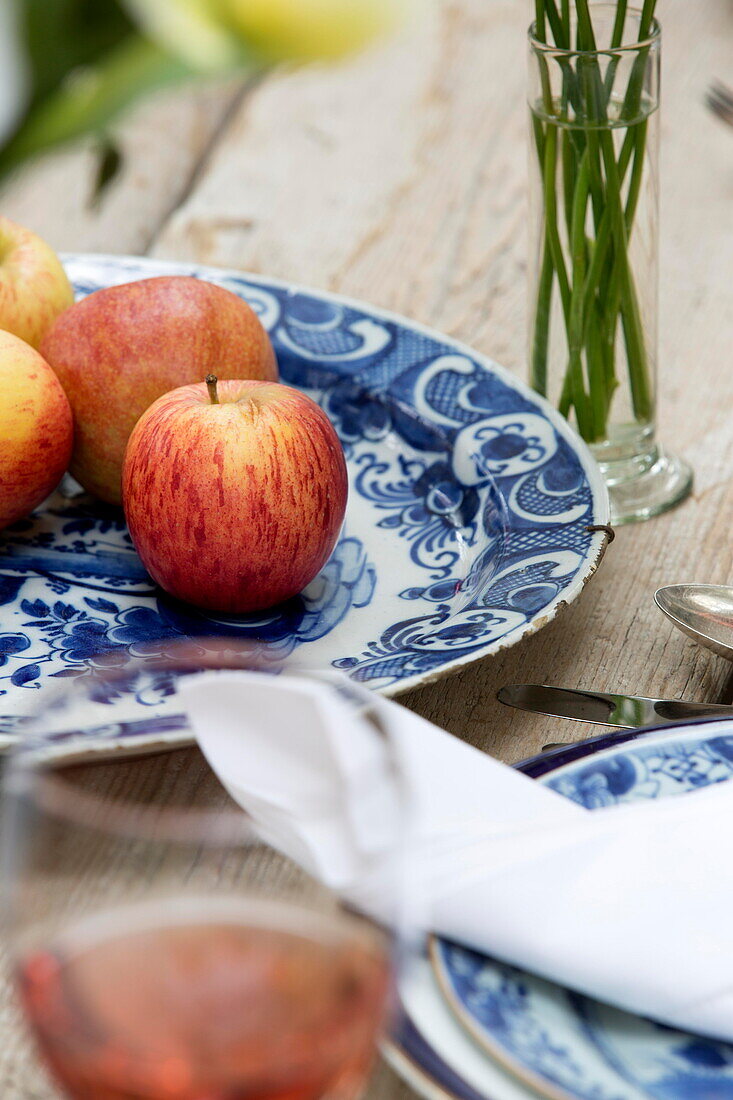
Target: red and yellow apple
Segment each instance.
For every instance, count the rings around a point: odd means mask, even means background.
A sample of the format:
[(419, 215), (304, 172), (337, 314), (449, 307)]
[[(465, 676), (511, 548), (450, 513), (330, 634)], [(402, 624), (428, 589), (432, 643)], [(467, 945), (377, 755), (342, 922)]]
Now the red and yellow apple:
[(8, 331), (37, 348), (57, 317), (75, 302), (73, 290), (58, 257), (48, 244), (35, 234), (4, 216), (0, 216), (0, 329)]
[(132, 541), (151, 576), (169, 594), (204, 608), (228, 612), (245, 612), (267, 608), (300, 592), (319, 573), (335, 546), (344, 517), (347, 497), (347, 472), (342, 446), (329, 420), (320, 407), (300, 391), (278, 383), (232, 380), (219, 383), (210, 378), (207, 383), (181, 387), (159, 398), (138, 421), (128, 442), (123, 471), (123, 503)]
[(184, 276), (162, 276), (103, 289), (93, 293), (62, 315), (42, 344), (42, 353), (59, 377), (73, 408), (76, 441), (70, 471), (84, 487), (106, 501), (120, 503), (122, 462), (129, 435), (141, 414), (162, 394), (212, 373), (224, 378), (277, 380), (277, 362), (268, 336), (253, 310), (234, 293), (202, 280)]
[(0, 330), (0, 529), (26, 516), (53, 491), (67, 467), (72, 450), (73, 436), (72, 416), (69, 403), (55, 374), (37, 351), (12, 334)]

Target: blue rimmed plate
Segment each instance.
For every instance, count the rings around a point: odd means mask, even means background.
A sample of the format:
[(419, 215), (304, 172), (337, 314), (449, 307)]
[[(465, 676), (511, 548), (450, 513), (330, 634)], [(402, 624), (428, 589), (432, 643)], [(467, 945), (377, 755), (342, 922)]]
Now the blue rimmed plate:
[[(455, 1013), (477, 1045), (484, 1049), (488, 1065), (497, 1062), (528, 1087), (553, 1100), (641, 1100), (646, 1096), (666, 1100), (720, 1100), (733, 1097), (733, 1046), (694, 1036), (615, 1009), (450, 942), (435, 939), (431, 951), (435, 975)], [(631, 733), (620, 743), (611, 736), (520, 765), (531, 776), (588, 809), (646, 799), (681, 795), (733, 777), (733, 722), (727, 718), (643, 733)]]
[(537, 1095), (525, 1087), (514, 1075), (492, 1060), (469, 1037), (452, 1014), (443, 997), (427, 960), (422, 960), (401, 984), (400, 990), (402, 1011), (391, 1040), (382, 1050), (386, 1058), (397, 1072), (426, 1100), (530, 1100)]
[[(559, 608), (574, 600), (600, 561), (607, 535), (591, 528), (608, 523), (608, 499), (596, 465), (564, 420), (511, 374), (448, 338), (365, 305), (234, 272), (127, 257), (69, 256), (64, 260), (79, 297), (109, 285), (162, 274), (194, 274), (229, 288), (249, 301), (274, 339), (283, 380), (303, 388), (327, 410), (345, 447), (350, 473), (350, 499), (344, 533), (325, 569), (301, 596), (263, 615), (235, 617), (202, 613), (170, 599), (154, 587), (133, 550), (120, 511), (97, 503), (69, 482), (30, 519), (7, 529), (0, 544), (0, 735), (8, 744), (40, 691), (59, 677), (74, 677), (100, 654), (166, 645), (186, 637), (212, 635), (262, 641), (277, 660), (296, 652), (299, 664), (334, 667), (388, 695), (412, 688), (517, 642), (552, 619)], [(123, 708), (117, 699), (114, 723), (102, 723), (89, 741), (90, 751), (158, 746), (189, 739), (166, 714), (163, 700), (152, 700), (141, 724), (137, 700)], [(154, 736), (151, 718), (161, 719)]]

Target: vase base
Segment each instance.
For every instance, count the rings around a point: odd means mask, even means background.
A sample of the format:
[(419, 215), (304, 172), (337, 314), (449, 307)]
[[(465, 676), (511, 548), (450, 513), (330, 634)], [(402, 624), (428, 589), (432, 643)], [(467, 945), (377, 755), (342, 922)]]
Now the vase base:
[(615, 526), (642, 521), (665, 512), (681, 503), (690, 494), (693, 483), (693, 472), (688, 463), (656, 446), (651, 454), (638, 461), (637, 470), (629, 476), (628, 464), (624, 463), (624, 476), (619, 476), (619, 463), (600, 463), (609, 492), (611, 507), (611, 523)]

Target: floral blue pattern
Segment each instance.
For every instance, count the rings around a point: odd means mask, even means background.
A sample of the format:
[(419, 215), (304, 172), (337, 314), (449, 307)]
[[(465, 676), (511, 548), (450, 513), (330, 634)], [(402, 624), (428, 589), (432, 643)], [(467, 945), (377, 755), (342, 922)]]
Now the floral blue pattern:
[[(434, 965), (487, 1045), (544, 1095), (563, 1096), (577, 1100), (639, 1100), (642, 1096), (662, 1100), (722, 1100), (733, 1097), (733, 1046), (693, 1036), (594, 1001), (458, 945), (439, 940), (434, 942)], [(733, 726), (728, 718), (641, 735), (621, 746), (591, 750), (573, 762), (548, 767), (540, 781), (590, 810), (645, 799), (682, 795), (709, 784), (733, 779)], [(530, 762), (524, 769), (533, 774), (535, 766)]]
[(57, 677), (74, 676), (103, 655), (135, 653), (152, 642), (161, 651), (175, 639), (221, 634), (253, 641), (275, 660), (298, 650), (304, 664), (336, 666), (380, 691), (394, 692), (518, 640), (575, 597), (600, 560), (606, 536), (590, 527), (608, 522), (607, 498), (595, 464), (558, 415), (514, 378), (451, 341), (376, 310), (234, 273), (118, 257), (67, 257), (67, 268), (79, 295), (144, 276), (174, 272), (199, 275), (234, 290), (252, 305), (273, 337), (283, 380), (309, 392), (330, 415), (344, 444), (350, 471), (351, 493), (346, 525), (339, 544), (321, 574), (300, 596), (268, 612), (249, 616), (206, 614), (172, 600), (154, 586), (135, 553), (120, 510), (94, 502), (69, 479), (37, 513), (5, 531), (0, 546), (0, 721), (6, 732), (30, 709), (29, 696)]

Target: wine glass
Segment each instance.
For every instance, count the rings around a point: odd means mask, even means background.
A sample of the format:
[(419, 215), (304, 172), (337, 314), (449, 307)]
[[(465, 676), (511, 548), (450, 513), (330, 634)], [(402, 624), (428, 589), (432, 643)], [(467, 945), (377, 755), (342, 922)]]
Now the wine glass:
[[(205, 669), (242, 666), (251, 658), (186, 651), (167, 661), (138, 661), (81, 676), (46, 705), (8, 764), (2, 843), (14, 975), (23, 1011), (50, 1074), (71, 1100), (354, 1100), (364, 1087), (392, 1002), (395, 948), (402, 936), (359, 913), (263, 838), (262, 831), (200, 762), (196, 782), (149, 792), (143, 779), (147, 762), (139, 761), (125, 792), (99, 796), (85, 767), (58, 768), (58, 748), (98, 721), (97, 709), (141, 700), (136, 721), (147, 705), (158, 723), (161, 700), (168, 715), (180, 710), (177, 698), (182, 679)], [(394, 870), (405, 829), (399, 827), (379, 858)], [(385, 732), (375, 724), (371, 730), (382, 751), (390, 751)], [(368, 707), (364, 695), (341, 692), (352, 707)], [(397, 801), (395, 822), (405, 809), (397, 788), (391, 788)], [(405, 877), (391, 872), (389, 882), (405, 884)]]

